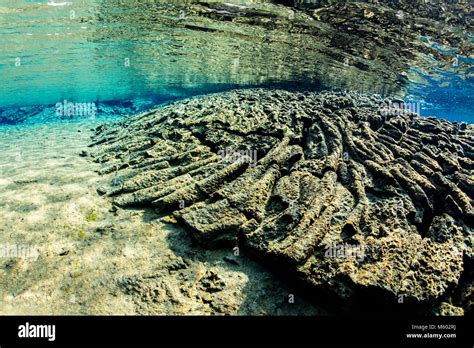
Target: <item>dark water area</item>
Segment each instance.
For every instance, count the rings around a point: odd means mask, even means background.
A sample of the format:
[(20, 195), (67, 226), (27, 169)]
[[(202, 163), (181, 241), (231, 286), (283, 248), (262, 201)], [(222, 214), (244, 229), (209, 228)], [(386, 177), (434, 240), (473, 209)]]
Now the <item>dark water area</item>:
[[(390, 9), (381, 4), (375, 9), (362, 4), (340, 8), (321, 7), (317, 4), (302, 2), (296, 3), (275, 1), (190, 2), (95, 0), (58, 1), (38, 0), (10, 0), (2, 2), (0, 9), (0, 69), (2, 80), (0, 87), (0, 124), (23, 123), (29, 110), (36, 111), (65, 103), (95, 103), (98, 108), (100, 104), (116, 106), (116, 113), (129, 114), (149, 106), (186, 97), (238, 88), (256, 87), (345, 90), (402, 97), (420, 105), (420, 115), (440, 117), (455, 121), (472, 122), (473, 100), (473, 81), (472, 36), (466, 36), (465, 42), (455, 41), (461, 48), (436, 42), (437, 38), (419, 35), (412, 43), (407, 40), (416, 36), (404, 28), (411, 27), (415, 17), (410, 11)], [(141, 104), (134, 108), (123, 107), (122, 102)]]

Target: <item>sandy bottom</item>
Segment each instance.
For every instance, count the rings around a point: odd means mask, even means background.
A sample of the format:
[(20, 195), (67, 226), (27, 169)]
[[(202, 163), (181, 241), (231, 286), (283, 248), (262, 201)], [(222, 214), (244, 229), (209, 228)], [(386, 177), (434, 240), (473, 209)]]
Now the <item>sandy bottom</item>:
[(297, 296), (264, 268), (232, 250), (206, 251), (192, 244), (185, 231), (173, 225), (161, 222), (153, 211), (139, 210), (119, 210), (113, 213), (109, 200), (96, 194), (96, 188), (108, 179), (95, 173), (99, 166), (78, 154), (86, 149), (94, 123), (86, 123), (70, 123), (0, 128), (0, 314), (105, 315), (239, 314), (260, 315), (318, 315), (325, 314)]

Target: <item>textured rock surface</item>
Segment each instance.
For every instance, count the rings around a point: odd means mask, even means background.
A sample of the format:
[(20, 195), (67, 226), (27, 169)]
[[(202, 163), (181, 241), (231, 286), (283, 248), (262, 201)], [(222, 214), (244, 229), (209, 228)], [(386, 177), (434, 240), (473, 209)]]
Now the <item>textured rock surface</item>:
[(163, 213), (172, 213), (177, 223), (185, 227), (196, 241), (206, 248), (241, 247), (245, 253), (263, 262), (307, 292), (308, 296), (337, 310), (368, 311), (427, 311), (448, 298), (466, 311), (471, 311), (473, 243), (472, 230), (474, 223), (473, 198), (474, 129), (472, 125), (450, 123), (442, 119), (423, 118), (402, 109), (387, 108), (388, 102), (374, 96), (327, 93), (295, 93), (277, 90), (252, 89), (190, 99), (135, 116), (117, 124), (98, 126), (92, 145), (92, 156), (104, 166), (100, 174), (114, 174), (110, 186), (98, 188), (98, 192), (110, 196), (118, 207), (153, 206)]

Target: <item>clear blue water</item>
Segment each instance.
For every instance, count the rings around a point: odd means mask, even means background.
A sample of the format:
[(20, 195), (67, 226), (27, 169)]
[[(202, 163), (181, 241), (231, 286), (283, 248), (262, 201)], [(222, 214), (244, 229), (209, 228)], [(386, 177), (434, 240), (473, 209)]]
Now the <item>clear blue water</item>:
[[(474, 123), (474, 59), (461, 55), (457, 54), (455, 49), (449, 49), (424, 37), (419, 39), (427, 44), (425, 45), (435, 48), (438, 52), (447, 57), (448, 64), (441, 64), (431, 59), (429, 69), (422, 69), (418, 67), (411, 67), (410, 72), (411, 82), (406, 89), (407, 94), (413, 99), (421, 101), (422, 105), (420, 114), (423, 116), (433, 116), (443, 118), (454, 121), (461, 121), (470, 123)], [(474, 42), (473, 38), (469, 38), (471, 42)]]
[[(473, 123), (473, 61), (424, 38), (419, 39), (444, 53), (457, 58), (457, 64), (449, 65), (433, 62), (421, 67), (412, 67), (406, 74), (411, 82), (405, 87), (387, 79), (379, 62), (367, 61), (365, 70), (343, 62), (345, 56), (350, 61), (357, 59), (329, 45), (325, 37), (319, 39), (288, 29), (297, 24), (305, 28), (316, 28), (319, 24), (295, 15), (287, 8), (268, 1), (212, 2), (205, 4), (190, 1), (185, 6), (177, 2), (118, 0), (3, 0), (0, 4), (0, 109), (23, 110), (24, 118), (34, 111), (33, 105), (53, 105), (64, 102), (89, 103), (118, 103), (128, 101), (141, 105), (134, 108), (123, 107), (126, 114), (145, 106), (192, 95), (225, 90), (232, 88), (258, 86), (294, 86), (311, 89), (344, 89), (362, 92), (403, 96), (421, 102), (421, 114)], [(10, 111), (0, 122), (7, 123), (17, 111)], [(269, 22), (280, 24), (270, 27), (266, 26)]]

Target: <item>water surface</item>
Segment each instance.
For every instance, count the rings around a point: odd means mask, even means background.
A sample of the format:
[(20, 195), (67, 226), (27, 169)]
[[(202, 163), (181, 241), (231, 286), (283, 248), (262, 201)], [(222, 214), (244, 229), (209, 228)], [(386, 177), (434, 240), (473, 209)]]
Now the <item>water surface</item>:
[(428, 56), (420, 58), (421, 64), (402, 71), (389, 61), (382, 45), (375, 58), (367, 52), (363, 55), (341, 44), (339, 31), (301, 10), (269, 1), (249, 1), (229, 2), (102, 0), (47, 1), (9, 0), (0, 4), (0, 68), (2, 79), (0, 86), (0, 108), (60, 103), (65, 100), (76, 102), (94, 102), (144, 99), (158, 103), (170, 99), (240, 87), (259, 86), (354, 90), (366, 93), (407, 96), (422, 104), (421, 114), (472, 122), (473, 100), (472, 60), (425, 38), (420, 37), (420, 43), (434, 47), (456, 59), (456, 64), (447, 64)]

